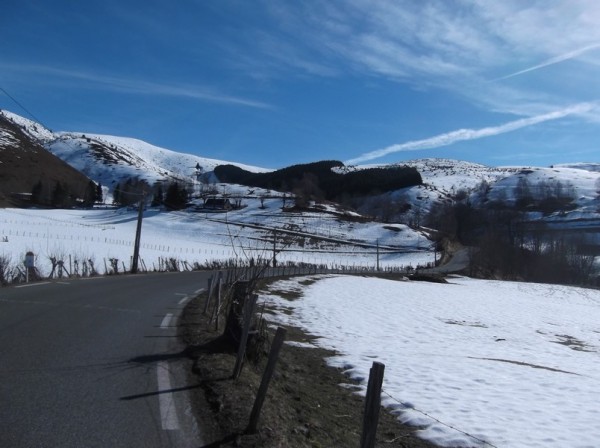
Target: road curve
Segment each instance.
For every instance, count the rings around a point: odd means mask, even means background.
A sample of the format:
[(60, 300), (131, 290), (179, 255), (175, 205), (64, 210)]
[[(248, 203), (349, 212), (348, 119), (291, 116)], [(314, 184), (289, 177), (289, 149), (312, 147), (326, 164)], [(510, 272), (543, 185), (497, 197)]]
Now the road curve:
[(187, 403), (187, 390), (195, 385), (185, 384), (185, 368), (189, 367), (189, 361), (182, 353), (183, 348), (176, 337), (177, 318), (187, 300), (205, 285), (209, 272), (184, 273), (102, 277), (30, 284), (26, 287), (0, 288), (0, 447), (197, 447), (203, 444)]

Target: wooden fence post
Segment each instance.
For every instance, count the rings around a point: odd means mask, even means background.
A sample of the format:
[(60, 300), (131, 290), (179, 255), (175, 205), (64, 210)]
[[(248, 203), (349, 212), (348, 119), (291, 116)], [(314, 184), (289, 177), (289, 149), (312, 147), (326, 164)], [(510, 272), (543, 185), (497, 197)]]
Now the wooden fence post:
[(270, 350), (269, 357), (253, 407), (246, 433), (251, 434), (256, 433), (261, 410), (265, 399), (269, 384), (273, 374), (280, 350), (285, 338), (286, 331), (283, 327), (278, 327)]
[(237, 348), (238, 341), (240, 341), (243, 327), (243, 318), (245, 306), (244, 305), (250, 294), (250, 284), (246, 281), (239, 281), (234, 284), (233, 291), (233, 296), (230, 303), (225, 326), (224, 335), (235, 343)]
[(206, 301), (204, 306), (203, 313), (205, 316), (207, 312), (211, 298), (212, 292), (213, 277), (211, 276), (208, 280), (208, 286), (207, 284), (208, 293)]
[(219, 332), (219, 312), (221, 305), (221, 300), (222, 278), (222, 274), (220, 271), (217, 286), (217, 299), (215, 309), (215, 330)]
[(373, 362), (370, 372), (365, 403), (365, 408), (363, 420), (363, 424), (360, 448), (374, 448), (375, 446), (377, 428), (381, 403), (381, 394), (385, 365), (378, 362)]
[(233, 372), (233, 378), (234, 380), (238, 378), (241, 372), (246, 351), (247, 344), (250, 327), (258, 296), (254, 293), (244, 302), (243, 325), (241, 337), (238, 348), (238, 351), (236, 361)]

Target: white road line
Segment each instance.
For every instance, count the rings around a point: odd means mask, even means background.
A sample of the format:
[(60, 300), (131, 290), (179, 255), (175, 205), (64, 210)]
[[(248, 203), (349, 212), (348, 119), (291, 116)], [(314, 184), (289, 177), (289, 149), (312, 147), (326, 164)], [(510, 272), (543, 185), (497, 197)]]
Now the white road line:
[(42, 305), (55, 305), (54, 303), (41, 301), (34, 301), (20, 300), (0, 299), (0, 302), (5, 303), (25, 304)]
[(157, 373), (159, 405), (163, 430), (179, 430), (179, 425), (173, 395), (170, 391), (172, 389), (170, 379), (168, 367), (168, 362), (164, 361), (159, 361), (157, 365)]
[(187, 296), (183, 298), (178, 302), (179, 305), (183, 305), (187, 304), (187, 302), (192, 298), (188, 296)]
[(70, 285), (70, 282), (65, 282), (57, 281), (56, 284), (66, 285)]
[(49, 284), (52, 282), (40, 282), (38, 283), (34, 283), (22, 285), (15, 286), (15, 288), (23, 288), (28, 287), (39, 286)]
[(92, 277), (82, 277), (78, 279), (80, 280), (92, 280), (105, 279), (108, 277), (104, 276), (96, 276)]
[(203, 293), (206, 289), (205, 288), (201, 288), (197, 290), (193, 293), (195, 294), (199, 294)]
[(169, 326), (173, 316), (173, 314), (169, 313), (167, 314), (166, 314), (161, 323), (160, 328), (163, 329), (167, 329)]
[(187, 296), (187, 294), (185, 293), (175, 293), (175, 295), (180, 296)]

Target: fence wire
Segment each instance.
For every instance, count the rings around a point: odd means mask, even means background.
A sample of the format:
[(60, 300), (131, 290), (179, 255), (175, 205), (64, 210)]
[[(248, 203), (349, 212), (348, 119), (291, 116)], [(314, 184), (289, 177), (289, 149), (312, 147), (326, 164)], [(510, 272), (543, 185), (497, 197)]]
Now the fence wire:
[(394, 397), (382, 388), (382, 392), (391, 399), (408, 409), (412, 410), (419, 413), (436, 422), (444, 426), (462, 434), (479, 442), (487, 446), (494, 448), (499, 448), (496, 446), (489, 442), (471, 434), (461, 430), (451, 425), (446, 423), (431, 415), (424, 411), (422, 411), (407, 403), (401, 401)]

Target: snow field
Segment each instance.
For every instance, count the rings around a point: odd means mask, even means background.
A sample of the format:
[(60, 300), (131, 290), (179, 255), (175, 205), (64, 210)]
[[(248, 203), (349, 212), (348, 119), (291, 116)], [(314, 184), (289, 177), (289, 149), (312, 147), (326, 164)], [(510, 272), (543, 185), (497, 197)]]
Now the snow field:
[[(252, 258), (271, 258), (273, 249), (273, 228), (290, 228), (323, 235), (324, 228), (334, 229), (340, 239), (358, 239), (369, 237), (369, 244), (377, 239), (373, 237), (379, 229), (376, 225), (360, 226), (354, 237), (351, 226), (339, 231), (341, 225), (330, 218), (327, 225), (316, 219), (296, 217), (284, 219), (276, 212), (270, 212), (270, 216), (261, 216), (265, 212), (252, 205), (239, 212), (211, 214), (180, 212), (164, 212), (150, 209), (145, 211), (142, 229), (140, 255), (147, 269), (159, 268), (159, 259), (172, 258), (192, 264), (235, 259), (246, 261)], [(119, 269), (124, 265), (129, 270), (137, 221), (137, 211), (121, 209), (67, 210), (0, 209), (0, 240), (9, 240), (0, 244), (0, 255), (9, 256), (13, 264), (21, 264), (26, 252), (31, 250), (36, 256), (36, 265), (43, 275), (49, 274), (51, 269), (49, 258), (53, 256), (68, 262), (69, 258), (81, 260), (92, 259), (98, 271), (104, 274), (104, 265), (111, 258), (119, 259)], [(332, 243), (308, 248), (287, 244), (284, 232), (279, 235), (277, 260), (280, 264), (288, 262), (363, 268), (376, 266), (376, 250)], [(433, 255), (426, 251), (407, 253), (386, 253), (382, 250), (380, 257), (380, 267), (425, 264), (433, 260)], [(401, 236), (391, 231), (385, 239), (386, 244), (401, 244), (413, 251), (426, 247), (426, 238), (408, 230)]]
[(600, 291), (562, 286), (475, 280), (464, 278), (453, 279), (450, 284), (393, 281), (370, 278), (332, 276), (315, 278), (316, 282), (308, 286), (299, 285), (307, 278), (295, 279), (273, 285), (274, 291), (290, 289), (303, 292), (300, 299), (288, 301), (267, 292), (260, 297), (280, 311), (274, 321), (298, 326), (318, 337), (316, 344), (340, 353), (327, 361), (332, 365), (343, 368), (348, 375), (361, 381), (364, 394), (371, 364), (376, 360), (386, 364), (383, 401), (405, 423), (426, 427), (418, 433), (438, 445), (452, 447), (492, 446), (501, 447), (596, 447), (600, 436), (598, 401), (600, 397)]

